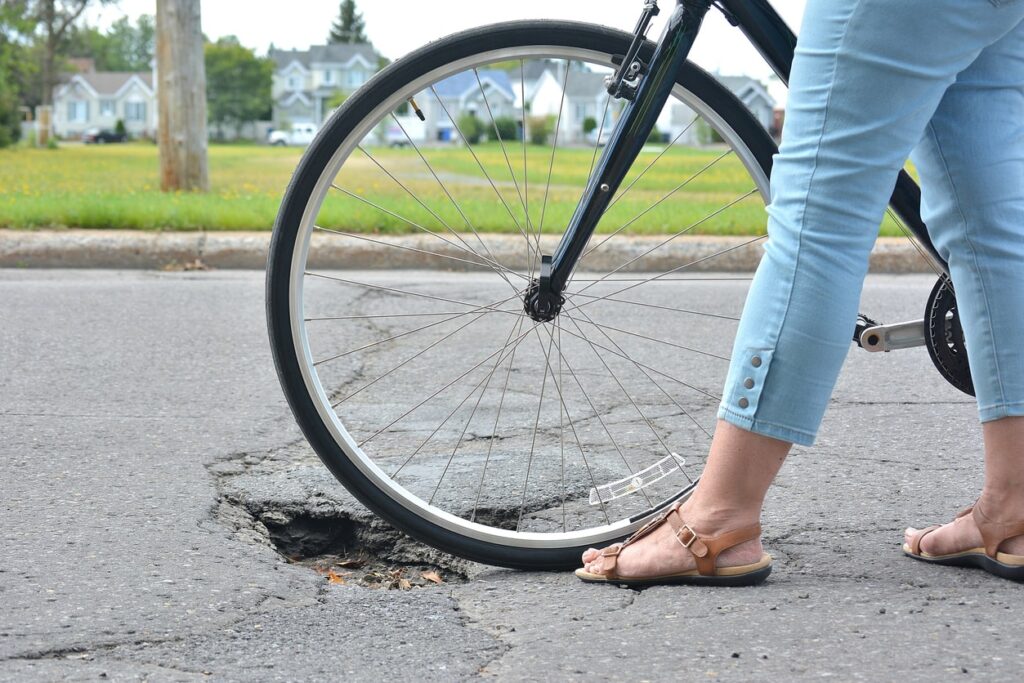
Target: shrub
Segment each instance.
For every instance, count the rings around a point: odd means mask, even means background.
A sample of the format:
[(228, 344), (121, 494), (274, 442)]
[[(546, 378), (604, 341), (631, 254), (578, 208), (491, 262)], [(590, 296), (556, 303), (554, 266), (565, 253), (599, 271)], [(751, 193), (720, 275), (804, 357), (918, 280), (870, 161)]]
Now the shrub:
[(588, 135), (592, 132), (597, 129), (598, 125), (596, 118), (588, 116), (584, 119), (583, 126), (583, 131), (585, 135)]
[[(515, 118), (505, 116), (496, 118), (493, 126), (488, 129), (488, 136), (492, 141), (496, 141), (499, 135), (502, 141), (517, 140), (519, 136), (518, 129), (518, 124)], [(497, 134), (494, 132), (497, 127)]]
[(548, 139), (554, 130), (555, 120), (554, 116), (536, 116), (528, 119), (529, 135), (529, 139), (532, 144), (539, 145), (543, 145), (547, 144)]
[(127, 137), (127, 130), (123, 119), (118, 119), (116, 122), (114, 132), (118, 135), (123, 135)]
[(654, 144), (661, 143), (665, 141), (663, 135), (656, 126), (652, 130), (647, 140), (647, 144)]
[(480, 142), (484, 132), (484, 128), (482, 122), (472, 113), (465, 113), (458, 118), (458, 127), (462, 134), (465, 140), (469, 144), (476, 144)]

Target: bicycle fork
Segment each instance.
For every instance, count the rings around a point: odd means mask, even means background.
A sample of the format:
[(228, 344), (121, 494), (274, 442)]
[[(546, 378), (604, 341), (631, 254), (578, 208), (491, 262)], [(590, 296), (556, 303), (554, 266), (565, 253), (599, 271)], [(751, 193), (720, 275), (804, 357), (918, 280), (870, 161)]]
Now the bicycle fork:
[(687, 58), (713, 0), (679, 0), (649, 63), (645, 64), (638, 56), (651, 20), (659, 12), (657, 0), (647, 0), (634, 34), (633, 42), (615, 75), (605, 80), (610, 96), (628, 101), (580, 201), (554, 254), (542, 256), (539, 278), (532, 283), (524, 297), (524, 309), (531, 318), (540, 322), (546, 322), (556, 318), (564, 302), (563, 292), (571, 275), (598, 223), (653, 130), (676, 82), (677, 74)]

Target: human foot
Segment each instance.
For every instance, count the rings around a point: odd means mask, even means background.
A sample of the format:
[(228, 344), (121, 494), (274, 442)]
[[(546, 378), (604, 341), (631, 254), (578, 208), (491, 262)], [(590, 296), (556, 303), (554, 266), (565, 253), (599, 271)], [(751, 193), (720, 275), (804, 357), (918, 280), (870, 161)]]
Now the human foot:
[(741, 525), (722, 523), (683, 508), (674, 507), (657, 521), (643, 528), (622, 544), (616, 544), (602, 550), (590, 549), (583, 554), (584, 567), (576, 575), (587, 581), (609, 581), (628, 584), (676, 583), (710, 583), (745, 585), (762, 581), (770, 571), (770, 557), (763, 553), (760, 541), (760, 527), (756, 523)]
[(961, 566), (977, 566), (1002, 577), (1017, 580), (1024, 580), (1024, 515), (1016, 515), (1012, 518), (990, 512), (1001, 508), (989, 502), (984, 503), (989, 513), (982, 512), (980, 499), (973, 507), (963, 510), (954, 521), (940, 526), (932, 526), (922, 530), (908, 528), (905, 532), (904, 552), (913, 558), (938, 564)]

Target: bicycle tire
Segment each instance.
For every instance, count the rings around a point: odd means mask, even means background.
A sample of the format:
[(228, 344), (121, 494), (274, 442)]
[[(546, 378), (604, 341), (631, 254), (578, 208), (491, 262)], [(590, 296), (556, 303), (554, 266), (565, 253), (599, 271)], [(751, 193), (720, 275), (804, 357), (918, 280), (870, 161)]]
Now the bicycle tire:
[[(568, 542), (558, 547), (539, 547), (531, 543), (511, 544), (459, 533), (395, 499), (377, 483), (347, 453), (320, 412), (303, 373), (303, 361), (293, 321), (293, 284), (300, 234), (314, 191), (340, 146), (367, 117), (393, 93), (434, 70), (478, 54), (531, 46), (552, 46), (604, 55), (624, 55), (632, 38), (630, 34), (604, 27), (573, 22), (523, 21), (484, 27), (462, 32), (422, 48), (388, 66), (345, 102), (323, 127), (303, 157), (289, 185), (275, 224), (268, 260), (266, 297), (268, 326), (276, 369), (291, 409), (309, 443), (338, 480), (362, 503), (408, 535), (449, 553), (486, 564), (525, 569), (563, 569), (577, 564), (580, 553), (591, 543)], [(777, 145), (736, 96), (699, 67), (688, 62), (677, 77), (678, 85), (697, 97), (732, 130), (767, 179)], [(619, 530), (609, 541), (626, 536), (670, 501), (664, 501)], [(641, 49), (640, 59), (649, 59), (655, 46), (648, 40)]]

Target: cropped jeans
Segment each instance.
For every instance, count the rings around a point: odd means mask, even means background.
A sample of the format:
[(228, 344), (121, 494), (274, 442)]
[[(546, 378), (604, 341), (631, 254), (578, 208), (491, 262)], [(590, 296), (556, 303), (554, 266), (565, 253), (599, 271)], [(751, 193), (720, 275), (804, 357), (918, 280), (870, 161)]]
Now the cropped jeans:
[(922, 180), (922, 216), (938, 252), (949, 263), (982, 422), (1024, 413), (1024, 0), (808, 0), (793, 66), (781, 147), (773, 162), (766, 248), (744, 307), (718, 416), (748, 431), (803, 445), (812, 444), (851, 342), (869, 256), (898, 174), (909, 156)]

